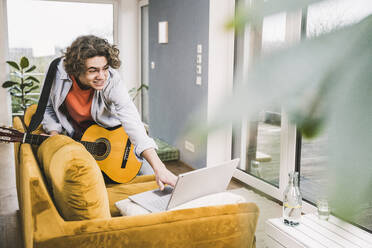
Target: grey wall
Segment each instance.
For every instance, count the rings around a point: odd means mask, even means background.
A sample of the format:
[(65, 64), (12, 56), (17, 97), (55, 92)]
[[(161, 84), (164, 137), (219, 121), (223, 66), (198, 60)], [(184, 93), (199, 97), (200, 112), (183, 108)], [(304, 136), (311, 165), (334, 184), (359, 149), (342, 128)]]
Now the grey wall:
[[(149, 89), (150, 135), (159, 138), (180, 149), (181, 160), (196, 168), (200, 168), (206, 166), (206, 142), (202, 145), (196, 145), (197, 141), (185, 136), (185, 126), (192, 115), (202, 121), (207, 121), (207, 104), (208, 74), (208, 58), (209, 0), (150, 0), (149, 5), (149, 62), (155, 62), (155, 68), (149, 71)], [(197, 44), (202, 44), (202, 85), (196, 85), (196, 68)], [(168, 44), (158, 44), (158, 25), (159, 21), (168, 21)], [(185, 149), (185, 139), (195, 144), (195, 154)], [(199, 114), (195, 116), (195, 109)]]

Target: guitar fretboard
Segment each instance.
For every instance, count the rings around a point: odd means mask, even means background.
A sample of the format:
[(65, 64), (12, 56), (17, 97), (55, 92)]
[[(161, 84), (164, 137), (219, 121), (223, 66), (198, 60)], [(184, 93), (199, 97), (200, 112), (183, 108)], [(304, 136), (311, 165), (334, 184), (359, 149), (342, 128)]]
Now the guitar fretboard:
[(35, 144), (35, 145), (39, 145), (49, 137), (50, 136), (39, 135), (29, 134), (27, 133), (25, 138), (24, 143)]
[[(89, 152), (94, 155), (97, 155), (105, 153), (106, 148), (105, 144), (101, 143), (91, 142), (86, 141), (82, 141), (76, 140), (78, 142), (84, 145), (84, 146), (88, 151)], [(27, 132), (24, 143), (25, 142), (26, 143), (32, 144), (39, 145), (46, 140), (49, 136), (42, 135), (28, 134)]]

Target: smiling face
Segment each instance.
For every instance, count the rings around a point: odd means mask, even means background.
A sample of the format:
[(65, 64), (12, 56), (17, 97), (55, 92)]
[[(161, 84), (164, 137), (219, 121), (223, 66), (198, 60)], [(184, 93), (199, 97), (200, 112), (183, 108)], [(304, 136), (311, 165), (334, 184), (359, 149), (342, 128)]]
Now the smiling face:
[(78, 78), (83, 85), (88, 86), (96, 90), (102, 90), (104, 87), (106, 83), (108, 76), (108, 70), (109, 66), (106, 57), (102, 56), (94, 56), (96, 57), (88, 58), (85, 62), (85, 68), (86, 68), (85, 72), (81, 73)]

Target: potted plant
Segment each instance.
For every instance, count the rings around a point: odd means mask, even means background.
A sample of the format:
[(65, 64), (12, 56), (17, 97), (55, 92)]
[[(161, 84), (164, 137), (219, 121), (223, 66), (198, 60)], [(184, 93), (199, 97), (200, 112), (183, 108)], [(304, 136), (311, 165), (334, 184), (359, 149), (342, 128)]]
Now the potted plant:
[(11, 73), (11, 79), (4, 82), (2, 85), (3, 88), (7, 88), (10, 93), (12, 97), (13, 113), (20, 110), (24, 113), (27, 107), (32, 104), (37, 102), (37, 99), (32, 98), (31, 93), (39, 88), (40, 81), (36, 78), (29, 74), (36, 69), (36, 65), (30, 65), (29, 61), (27, 57), (22, 57), (19, 63), (12, 61), (5, 61), (13, 70)]
[(135, 100), (140, 92), (142, 91), (142, 89), (148, 90), (149, 86), (144, 84), (141, 84), (138, 88), (136, 87), (131, 88), (128, 92), (132, 99), (132, 101), (136, 101)]

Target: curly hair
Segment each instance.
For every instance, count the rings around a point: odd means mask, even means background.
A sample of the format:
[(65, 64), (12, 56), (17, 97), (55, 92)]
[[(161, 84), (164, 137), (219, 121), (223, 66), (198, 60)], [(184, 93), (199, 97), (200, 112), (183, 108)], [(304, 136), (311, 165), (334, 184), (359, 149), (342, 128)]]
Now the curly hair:
[(104, 56), (107, 60), (109, 66), (115, 69), (119, 68), (121, 64), (119, 57), (119, 49), (117, 49), (115, 45), (111, 45), (106, 39), (103, 39), (93, 35), (79, 36), (66, 50), (65, 54), (64, 66), (67, 73), (71, 75), (78, 76), (86, 71), (85, 64), (86, 60), (93, 57), (98, 56)]

